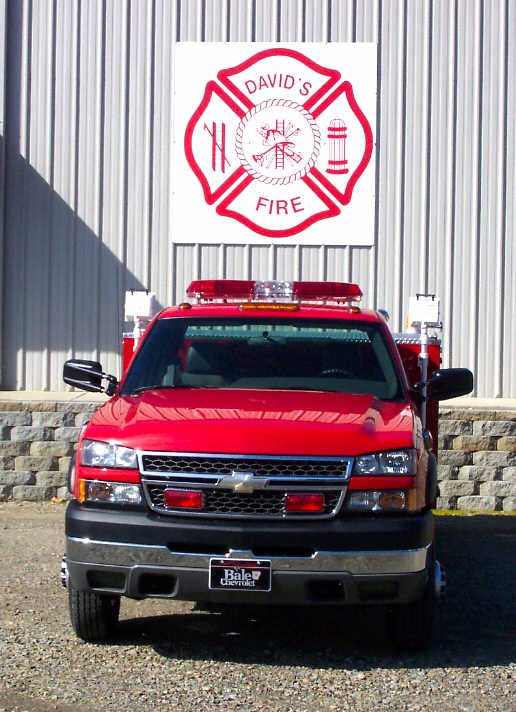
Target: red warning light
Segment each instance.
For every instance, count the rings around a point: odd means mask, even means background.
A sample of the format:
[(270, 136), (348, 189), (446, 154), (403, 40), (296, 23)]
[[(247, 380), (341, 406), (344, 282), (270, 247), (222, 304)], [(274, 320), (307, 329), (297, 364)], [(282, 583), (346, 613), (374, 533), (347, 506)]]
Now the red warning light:
[(289, 300), (293, 302), (304, 301), (347, 302), (355, 302), (361, 300), (362, 292), (358, 284), (337, 282), (281, 281), (225, 280), (198, 280), (191, 283), (187, 291), (188, 297), (206, 301), (229, 300), (242, 300), (252, 302), (253, 300), (268, 301)]

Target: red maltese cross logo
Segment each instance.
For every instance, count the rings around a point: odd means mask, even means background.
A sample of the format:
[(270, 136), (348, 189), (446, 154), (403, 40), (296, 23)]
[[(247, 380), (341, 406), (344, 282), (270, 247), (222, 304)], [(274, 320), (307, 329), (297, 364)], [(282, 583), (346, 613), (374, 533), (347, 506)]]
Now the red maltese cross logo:
[(256, 233), (268, 237), (285, 237), (298, 234), (316, 222), (337, 216), (352, 199), (354, 187), (370, 161), (373, 148), (373, 138), (370, 124), (356, 102), (351, 84), (342, 80), (339, 71), (322, 67), (294, 49), (276, 48), (257, 53), (239, 65), (218, 72), (216, 81), (207, 82), (203, 99), (188, 123), (184, 140), (186, 160), (201, 184), (206, 203), (215, 206), (218, 215), (236, 220)]

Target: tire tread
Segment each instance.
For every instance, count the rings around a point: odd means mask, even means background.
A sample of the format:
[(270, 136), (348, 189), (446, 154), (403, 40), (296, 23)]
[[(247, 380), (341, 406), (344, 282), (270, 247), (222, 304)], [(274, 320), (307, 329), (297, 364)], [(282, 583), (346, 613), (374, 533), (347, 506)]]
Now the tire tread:
[(436, 601), (432, 577), (430, 575), (421, 597), (411, 603), (398, 606), (392, 609), (389, 622), (390, 637), (396, 645), (402, 648), (420, 648), (429, 644), (432, 639)]
[(82, 639), (89, 642), (97, 642), (106, 640), (112, 636), (117, 626), (121, 599), (117, 596), (104, 596), (88, 591), (81, 591), (69, 584), (69, 600), (70, 616), (73, 628), (77, 635)]

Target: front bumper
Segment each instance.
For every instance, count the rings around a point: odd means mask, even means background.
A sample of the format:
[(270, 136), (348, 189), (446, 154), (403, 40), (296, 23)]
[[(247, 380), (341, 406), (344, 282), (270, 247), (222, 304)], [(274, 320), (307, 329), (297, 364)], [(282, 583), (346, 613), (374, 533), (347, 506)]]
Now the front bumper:
[[(320, 522), (285, 523), (277, 522), (196, 521), (161, 516), (145, 512), (127, 512), (86, 508), (72, 502), (68, 507), (66, 552), (68, 575), (75, 588), (140, 598), (153, 597), (221, 603), (278, 604), (314, 605), (318, 604), (397, 603), (410, 602), (421, 594), (427, 580), (433, 535), (433, 521), (429, 513), (413, 517), (357, 517)], [(209, 562), (212, 557), (242, 559), (270, 559), (272, 572), (272, 591), (266, 592), (209, 590)]]

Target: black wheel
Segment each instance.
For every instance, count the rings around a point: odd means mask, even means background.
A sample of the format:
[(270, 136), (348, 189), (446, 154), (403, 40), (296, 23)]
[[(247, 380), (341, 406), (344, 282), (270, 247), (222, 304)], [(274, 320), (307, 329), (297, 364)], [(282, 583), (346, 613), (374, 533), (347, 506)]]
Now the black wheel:
[(113, 635), (117, 627), (120, 607), (120, 596), (105, 596), (87, 591), (80, 591), (76, 589), (70, 583), (68, 584), (70, 616), (75, 633), (83, 640), (89, 642), (98, 642), (107, 640)]
[(436, 603), (436, 597), (434, 579), (434, 571), (430, 569), (427, 583), (422, 596), (414, 602), (398, 606), (392, 608), (388, 620), (388, 627), (391, 639), (399, 648), (421, 648), (429, 644), (432, 638)]
[(68, 490), (73, 496), (73, 485), (75, 477), (75, 457), (72, 457), (70, 463), (68, 470), (67, 479), (67, 484)]

